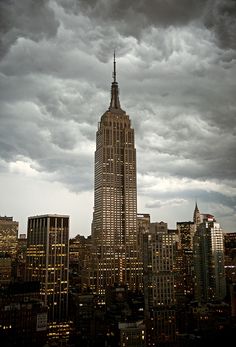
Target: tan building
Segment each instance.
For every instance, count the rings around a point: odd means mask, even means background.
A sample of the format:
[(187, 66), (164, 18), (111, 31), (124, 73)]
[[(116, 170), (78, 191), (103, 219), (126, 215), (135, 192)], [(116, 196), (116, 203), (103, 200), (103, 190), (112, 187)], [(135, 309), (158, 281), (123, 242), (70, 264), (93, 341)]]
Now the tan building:
[(13, 217), (9, 217), (5, 216), (4, 217), (0, 217), (0, 253), (6, 253), (10, 256), (14, 258), (15, 258), (17, 253), (18, 235), (18, 228), (19, 224), (18, 222), (13, 220)]
[(93, 275), (95, 292), (104, 294), (107, 286), (116, 283), (127, 285), (129, 289), (134, 289), (139, 288), (141, 279), (140, 271), (141, 269), (138, 252), (137, 221), (137, 199), (136, 176), (136, 154), (134, 133), (129, 116), (120, 107), (118, 84), (116, 80), (116, 63), (114, 58), (114, 65), (113, 80), (111, 90), (111, 101), (108, 110), (103, 114), (99, 123), (96, 136), (95, 169), (94, 211), (92, 227), (92, 240), (95, 251), (95, 266)]

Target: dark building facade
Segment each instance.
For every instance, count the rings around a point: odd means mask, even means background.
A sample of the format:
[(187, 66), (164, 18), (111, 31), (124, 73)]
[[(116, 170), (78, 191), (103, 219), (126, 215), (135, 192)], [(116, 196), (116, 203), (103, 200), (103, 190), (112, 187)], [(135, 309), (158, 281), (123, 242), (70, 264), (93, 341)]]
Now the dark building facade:
[(12, 346), (23, 347), (28, 346), (43, 347), (47, 340), (47, 306), (40, 300), (40, 282), (36, 281), (30, 282), (12, 283), (0, 289), (0, 336), (1, 346), (8, 347), (14, 347)]

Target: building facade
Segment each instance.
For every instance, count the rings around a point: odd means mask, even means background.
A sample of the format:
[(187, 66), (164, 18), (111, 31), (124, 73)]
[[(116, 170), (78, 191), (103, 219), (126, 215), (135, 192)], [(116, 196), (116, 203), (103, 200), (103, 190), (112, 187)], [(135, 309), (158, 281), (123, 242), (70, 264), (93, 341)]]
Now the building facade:
[(185, 304), (194, 299), (194, 280), (193, 255), (193, 241), (196, 229), (196, 224), (191, 221), (186, 222), (176, 222), (178, 239), (177, 245), (176, 256), (176, 268), (177, 272), (176, 279), (176, 298), (178, 304)]
[[(41, 284), (40, 292), (42, 300), (48, 308), (49, 335), (58, 336), (58, 332), (62, 330), (67, 328), (68, 310), (68, 291), (69, 269), (69, 216), (52, 214), (28, 217), (27, 236), (27, 255), (26, 268), (28, 280), (33, 281), (39, 280)], [(65, 333), (62, 331), (62, 335)]]
[(11, 347), (15, 346), (22, 347), (30, 346), (41, 347), (45, 346), (47, 339), (47, 307), (40, 299), (40, 282), (21, 282), (12, 283), (5, 287), (0, 287), (0, 334), (1, 346), (7, 347)]
[(175, 291), (175, 246), (176, 248), (175, 233), (167, 229), (167, 223), (161, 222), (159, 223), (150, 223), (150, 231), (145, 233), (143, 243), (144, 267), (144, 289), (145, 311), (146, 335), (146, 346), (156, 346), (160, 344), (173, 344), (176, 339), (176, 313), (175, 306), (176, 302)]
[(5, 216), (4, 217), (0, 217), (0, 253), (5, 254), (6, 254), (12, 258), (16, 258), (17, 251), (18, 237), (18, 230), (19, 224), (18, 222), (13, 220), (13, 217), (9, 217)]
[(94, 261), (93, 259), (94, 270), (93, 274), (95, 291), (100, 294), (105, 294), (106, 287), (116, 283), (127, 285), (129, 289), (137, 289), (142, 281), (140, 272), (141, 266), (138, 251), (137, 222), (137, 199), (136, 176), (136, 154), (134, 133), (129, 116), (120, 107), (118, 84), (116, 80), (116, 63), (114, 58), (114, 67), (110, 106), (107, 111), (103, 114), (99, 123), (96, 138), (95, 165), (94, 210), (92, 228), (92, 241), (94, 248)]
[(202, 221), (198, 226), (194, 238), (194, 261), (195, 283), (195, 299), (200, 302), (207, 302), (224, 299), (226, 295), (226, 280), (224, 264), (224, 235), (219, 223), (217, 223), (215, 217), (209, 214), (202, 214)]
[(236, 283), (236, 232), (226, 232), (228, 233), (224, 233), (224, 243), (225, 263), (225, 268), (226, 278), (227, 284), (232, 283)]
[(86, 238), (78, 234), (77, 236), (69, 240), (69, 252), (70, 274), (69, 278), (70, 286), (69, 286), (71, 291), (79, 293), (83, 293), (87, 291), (89, 287), (89, 263), (91, 252), (91, 238), (90, 236)]

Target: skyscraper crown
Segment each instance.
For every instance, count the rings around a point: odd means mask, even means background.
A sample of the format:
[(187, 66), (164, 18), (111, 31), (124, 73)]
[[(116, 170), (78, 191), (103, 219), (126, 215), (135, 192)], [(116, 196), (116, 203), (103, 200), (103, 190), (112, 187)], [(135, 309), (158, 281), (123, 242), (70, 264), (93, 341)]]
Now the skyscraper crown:
[(111, 100), (109, 110), (115, 110), (113, 109), (121, 110), (119, 98), (119, 91), (118, 84), (116, 80), (116, 68), (115, 51), (114, 53), (113, 70), (113, 80), (111, 88)]

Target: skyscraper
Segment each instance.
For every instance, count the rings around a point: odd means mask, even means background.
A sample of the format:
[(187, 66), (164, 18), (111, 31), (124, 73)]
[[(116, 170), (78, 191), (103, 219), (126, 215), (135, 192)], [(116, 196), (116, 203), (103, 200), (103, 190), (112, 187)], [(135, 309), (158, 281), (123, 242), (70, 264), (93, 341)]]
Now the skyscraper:
[(175, 294), (175, 262), (176, 240), (175, 233), (168, 229), (167, 223), (162, 222), (158, 223), (150, 223), (150, 231), (145, 232), (143, 236), (144, 272), (144, 290), (145, 310), (146, 332), (146, 346), (156, 346), (166, 342), (173, 343), (176, 337), (175, 334), (176, 327), (175, 310), (176, 299)]
[(101, 117), (96, 135), (95, 168), (94, 205), (94, 210), (92, 228), (92, 239), (95, 251), (95, 257), (94, 261), (95, 269), (95, 291), (103, 295), (106, 287), (115, 283), (127, 285), (129, 289), (137, 289), (141, 280), (140, 269), (140, 264), (137, 243), (137, 199), (136, 176), (136, 154), (134, 132), (129, 117), (120, 105), (118, 84), (116, 80), (116, 63), (114, 54), (114, 61), (113, 80), (111, 88), (111, 99), (109, 108)]
[(68, 312), (68, 290), (69, 268), (69, 216), (52, 214), (34, 216), (28, 218), (27, 243), (27, 276), (30, 281), (40, 281), (41, 285), (40, 292), (43, 301), (48, 307), (49, 336), (58, 337), (64, 334), (63, 330), (66, 329), (66, 325)]
[(213, 216), (209, 214), (202, 214), (202, 221), (198, 226), (194, 238), (194, 269), (196, 277), (195, 290), (195, 298), (200, 302), (208, 302), (216, 300), (224, 300), (226, 293), (226, 281), (224, 265), (224, 238), (222, 229)]
[[(196, 224), (192, 221), (184, 222), (176, 222), (178, 239), (177, 245), (176, 256), (176, 263), (175, 265), (177, 270), (176, 279), (176, 298), (178, 304), (185, 304), (193, 299), (194, 291), (194, 282), (193, 259), (193, 241), (196, 229)], [(195, 212), (194, 217), (195, 219)]]

